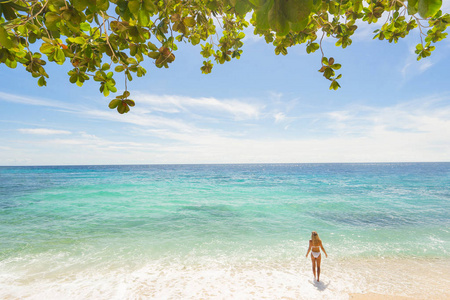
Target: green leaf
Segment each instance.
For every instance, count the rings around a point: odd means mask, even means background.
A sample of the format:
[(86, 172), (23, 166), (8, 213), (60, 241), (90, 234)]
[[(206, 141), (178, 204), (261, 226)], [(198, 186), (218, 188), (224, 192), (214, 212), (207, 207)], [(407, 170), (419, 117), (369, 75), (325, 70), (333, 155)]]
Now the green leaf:
[(183, 22), (186, 26), (191, 27), (195, 26), (196, 23), (194, 18), (192, 17), (187, 17), (185, 18), (184, 18)]
[(286, 47), (281, 46), (277, 46), (275, 49), (275, 54), (278, 55), (281, 53), (281, 54), (286, 55), (287, 55), (288, 52), (287, 51)]
[(88, 23), (85, 22), (80, 24), (80, 29), (83, 31), (89, 31), (91, 27), (90, 26)]
[(95, 73), (94, 80), (97, 81), (104, 81), (108, 78), (106, 78), (106, 74), (102, 71), (98, 71)]
[(131, 13), (134, 13), (132, 14), (137, 15), (139, 11), (140, 5), (141, 7), (141, 2), (138, 0), (132, 0), (128, 2), (128, 7)]
[(442, 5), (442, 0), (418, 0), (418, 10), (419, 14), (421, 17), (426, 18), (434, 16), (440, 9)]
[(306, 18), (298, 22), (294, 23), (290, 23), (291, 30), (297, 32), (303, 31), (309, 23), (310, 19), (309, 17)]
[(76, 37), (75, 39), (74, 37), (74, 42), (81, 45), (85, 44), (86, 41), (85, 40), (83, 37)]
[(129, 97), (130, 96), (130, 92), (128, 91), (124, 91), (122, 96), (125, 98)]
[(106, 85), (102, 85), (101, 90), (103, 90), (103, 94), (106, 98), (110, 93), (110, 91)]
[(256, 27), (262, 30), (266, 30), (270, 29), (270, 25), (268, 16), (270, 11), (274, 4), (274, 0), (266, 0), (264, 4), (257, 10), (253, 13), (257, 16), (255, 16)]
[(193, 35), (192, 37), (191, 35), (191, 40), (190, 40), (192, 44), (192, 45), (196, 45), (200, 43), (200, 37), (197, 35)]
[(72, 84), (76, 82), (77, 82), (78, 78), (77, 74), (76, 73), (70, 76), (69, 80)]
[(17, 61), (15, 60), (11, 60), (7, 59), (5, 63), (8, 67), (13, 69), (17, 67)]
[(140, 77), (144, 76), (146, 74), (146, 70), (142, 67), (139, 67), (137, 71), (137, 76)]
[(58, 24), (61, 20), (61, 16), (53, 12), (47, 12), (45, 16), (45, 23), (48, 29), (52, 31), (58, 31), (57, 22)]
[(209, 61), (205, 61), (203, 62), (203, 66), (200, 68), (203, 74), (207, 74), (211, 73), (211, 72), (213, 65), (210, 60)]
[(45, 54), (48, 54), (54, 51), (55, 46), (51, 44), (47, 43), (43, 43), (40, 48), (40, 51)]
[[(3, 3), (2, 6), (3, 14), (6, 20), (12, 20), (16, 19), (17, 16), (14, 9), (11, 5), (11, 3)], [(12, 2), (10, 1), (3, 1), (6, 2)]]
[(24, 11), (24, 12), (28, 11), (28, 8), (23, 6), (21, 6), (16, 3), (9, 1), (2, 1), (5, 2), (10, 2), (9, 5), (13, 7), (16, 10), (20, 11)]
[(115, 67), (115, 71), (118, 72), (122, 72), (125, 68), (123, 65), (119, 65)]
[(87, 7), (88, 3), (89, 0), (72, 0), (72, 2), (74, 6), (77, 10), (82, 11)]
[(336, 90), (340, 87), (339, 83), (335, 80), (333, 80), (331, 84), (329, 89), (332, 90)]
[(241, 16), (245, 16), (246, 13), (250, 11), (251, 7), (250, 3), (248, 1), (242, 0), (238, 0), (237, 2), (236, 0), (235, 9), (236, 13)]
[(147, 55), (151, 58), (156, 59), (160, 57), (161, 55), (161, 53), (157, 52), (151, 52)]
[(332, 67), (331, 68), (335, 70), (339, 70), (341, 68), (341, 64), (334, 64), (330, 66)]
[(284, 6), (283, 4), (285, 0), (274, 0), (275, 2), (272, 8), (269, 12), (268, 19), (270, 26), (271, 29), (276, 32), (278, 36), (284, 36), (288, 34), (290, 29), (290, 27), (284, 11)]
[(153, 0), (144, 0), (143, 3), (143, 5), (144, 9), (148, 11), (148, 12), (152, 12), (156, 10), (156, 8), (153, 2)]
[(126, 60), (128, 64), (137, 64), (137, 62), (134, 58), (130, 57), (128, 58), (126, 59), (128, 60)]
[(7, 32), (4, 28), (4, 27), (0, 25), (0, 45), (8, 49), (10, 49), (13, 45), (13, 43)]
[(133, 100), (129, 99), (123, 101), (129, 105), (129, 106), (134, 107), (135, 106), (135, 102)]
[(126, 113), (130, 110), (127, 104), (123, 101), (121, 101), (121, 102), (117, 107), (117, 111), (121, 114)]
[[(109, 2), (111, 1), (107, 0), (96, 0), (96, 4), (97, 8), (105, 12), (107, 11), (109, 7)], [(93, 1), (89, 1), (87, 2), (91, 2)]]
[[(356, 0), (354, 6), (354, 11), (358, 13), (360, 13), (361, 12), (363, 7), (362, 0)], [(409, 5), (409, 2), (408, 3)]]
[(292, 1), (280, 0), (275, 0), (281, 3), (281, 8), (284, 15), (287, 20), (293, 23), (300, 23), (309, 17), (312, 9), (313, 4), (313, 0), (296, 0)]
[(413, 15), (417, 13), (418, 11), (418, 0), (408, 0), (407, 6), (407, 10), (409, 15)]
[(111, 101), (108, 106), (109, 106), (110, 109), (113, 109), (117, 107), (122, 101), (117, 99), (115, 99)]
[(148, 25), (150, 20), (149, 13), (145, 10), (140, 9), (138, 13), (138, 21), (139, 25), (143, 26), (147, 26)]
[(148, 41), (147, 45), (149, 49), (149, 50), (156, 51), (157, 51), (158, 48), (153, 43), (149, 42)]
[(323, 76), (328, 79), (329, 79), (335, 75), (335, 73), (332, 68), (328, 67), (327, 67), (324, 72)]
[(130, 54), (131, 56), (135, 56), (136, 55), (138, 50), (138, 46), (135, 44), (130, 44), (129, 46), (130, 50)]
[(59, 64), (63, 64), (65, 60), (65, 56), (63, 50), (59, 48), (56, 48), (55, 53), (55, 61)]
[(41, 76), (38, 81), (38, 84), (40, 87), (48, 85), (46, 83), (46, 82), (45, 78), (42, 76)]

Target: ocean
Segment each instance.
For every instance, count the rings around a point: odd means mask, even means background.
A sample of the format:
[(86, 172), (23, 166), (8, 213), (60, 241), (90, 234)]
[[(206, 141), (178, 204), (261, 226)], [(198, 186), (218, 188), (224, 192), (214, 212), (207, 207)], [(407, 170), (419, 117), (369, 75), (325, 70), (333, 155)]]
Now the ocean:
[[(220, 165), (155, 165), (0, 167), (0, 299), (313, 299), (348, 299), (350, 294), (370, 292), (419, 298), (449, 299), (450, 295), (450, 163), (359, 163), (355, 164), (264, 164)], [(321, 282), (313, 281), (310, 258), (305, 257), (312, 230), (317, 230), (329, 257), (322, 255)]]

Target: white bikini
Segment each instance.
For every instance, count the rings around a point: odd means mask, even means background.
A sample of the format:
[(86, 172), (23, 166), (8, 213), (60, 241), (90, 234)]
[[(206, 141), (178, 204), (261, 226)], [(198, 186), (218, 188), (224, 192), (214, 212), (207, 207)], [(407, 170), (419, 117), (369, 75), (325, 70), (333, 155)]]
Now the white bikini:
[[(317, 252), (311, 250), (311, 254), (312, 254), (314, 258), (318, 258), (321, 254), (320, 250)], [(319, 247), (321, 246), (317, 246), (311, 245), (311, 249), (313, 247)]]
[(311, 255), (312, 253), (313, 257), (318, 258), (320, 256), (321, 252), (317, 252), (311, 251)]

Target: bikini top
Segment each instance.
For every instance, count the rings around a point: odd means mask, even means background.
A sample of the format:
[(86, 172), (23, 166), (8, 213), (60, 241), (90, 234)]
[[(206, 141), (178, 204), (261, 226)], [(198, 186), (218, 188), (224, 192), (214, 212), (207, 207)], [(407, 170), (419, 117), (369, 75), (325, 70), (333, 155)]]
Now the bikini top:
[(315, 247), (319, 247), (320, 250), (320, 245), (313, 245), (312, 243), (311, 248)]

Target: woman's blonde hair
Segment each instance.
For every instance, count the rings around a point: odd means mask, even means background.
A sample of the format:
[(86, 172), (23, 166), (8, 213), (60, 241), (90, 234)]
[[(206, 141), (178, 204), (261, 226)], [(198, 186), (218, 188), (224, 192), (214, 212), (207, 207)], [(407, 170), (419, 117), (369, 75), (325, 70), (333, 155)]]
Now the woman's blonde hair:
[(318, 233), (316, 231), (312, 231), (311, 237), (312, 243), (312, 245), (317, 246), (319, 245), (321, 240), (320, 239)]

